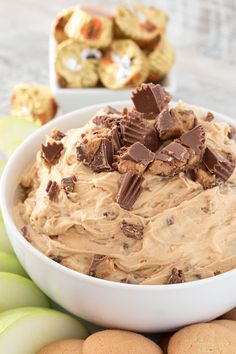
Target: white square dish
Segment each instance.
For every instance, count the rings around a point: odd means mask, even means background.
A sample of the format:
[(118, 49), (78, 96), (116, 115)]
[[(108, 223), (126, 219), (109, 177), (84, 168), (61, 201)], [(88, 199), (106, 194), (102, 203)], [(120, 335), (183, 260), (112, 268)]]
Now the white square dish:
[[(63, 113), (66, 113), (77, 109), (104, 102), (110, 102), (115, 101), (126, 100), (130, 98), (130, 94), (132, 89), (112, 90), (104, 88), (86, 88), (82, 89), (64, 88), (59, 87), (57, 83), (55, 69), (55, 52), (56, 46), (55, 41), (52, 35), (50, 35), (49, 44), (49, 75), (50, 85), (52, 92), (60, 107)], [(173, 67), (169, 74), (165, 78), (162, 82), (162, 84), (169, 93), (173, 95), (176, 89), (176, 79), (175, 68)]]

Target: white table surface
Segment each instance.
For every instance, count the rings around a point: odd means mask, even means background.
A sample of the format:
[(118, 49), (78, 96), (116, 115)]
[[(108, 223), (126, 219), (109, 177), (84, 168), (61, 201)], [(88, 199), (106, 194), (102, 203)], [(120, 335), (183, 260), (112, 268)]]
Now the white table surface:
[[(236, 0), (230, 0), (152, 0), (143, 3), (160, 5), (168, 12), (170, 19), (168, 36), (176, 47), (177, 57), (176, 67), (178, 86), (174, 99), (181, 98), (187, 102), (205, 106), (236, 118), (236, 107), (235, 103), (236, 87)], [(82, 2), (77, 0), (0, 0), (0, 12), (1, 16), (0, 27), (0, 115), (9, 114), (9, 99), (12, 88), (15, 84), (23, 82), (39, 82), (48, 85), (48, 38), (51, 21), (60, 9)], [(105, 3), (113, 6), (121, 1), (111, 1), (107, 2), (90, 0), (90, 3), (100, 4)]]

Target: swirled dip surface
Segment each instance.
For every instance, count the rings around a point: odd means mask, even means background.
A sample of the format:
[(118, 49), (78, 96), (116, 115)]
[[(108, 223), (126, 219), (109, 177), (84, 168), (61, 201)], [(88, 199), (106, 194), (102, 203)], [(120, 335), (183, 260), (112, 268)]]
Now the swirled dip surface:
[[(132, 207), (123, 208), (117, 201), (123, 178), (131, 171), (137, 171), (137, 165), (125, 167), (125, 171), (117, 169), (122, 154), (116, 151), (117, 158), (114, 169), (98, 172), (91, 168), (87, 152), (87, 160), (77, 161), (81, 151), (77, 147), (90, 142), (89, 152), (94, 151), (97, 140), (93, 137), (110, 137), (111, 125), (101, 123), (102, 119), (91, 119), (83, 128), (75, 128), (61, 134), (54, 131), (53, 135), (46, 138), (46, 144), (64, 144), (53, 162), (47, 152), (40, 150), (32, 164), (21, 178), (21, 185), (27, 189), (26, 200), (16, 202), (15, 215), (18, 226), (32, 245), (49, 257), (65, 266), (80, 272), (112, 281), (142, 284), (161, 284), (195, 280), (212, 276), (235, 268), (236, 264), (236, 173), (234, 169), (227, 181), (220, 179), (217, 173), (206, 168), (209, 161), (201, 168), (202, 161), (192, 167), (165, 175), (156, 171), (153, 161), (148, 161), (144, 169), (137, 175), (143, 174), (142, 188)], [(174, 110), (186, 113), (188, 123), (194, 114), (195, 120), (194, 124), (202, 125), (205, 133), (205, 145), (233, 165), (236, 158), (236, 143), (230, 136), (231, 126), (222, 122), (210, 121), (211, 115), (207, 115), (194, 107), (187, 107), (181, 102)], [(98, 113), (96, 117), (107, 116), (118, 122), (121, 113), (106, 110)], [(161, 140), (162, 146), (154, 149), (159, 151), (175, 138), (168, 136), (168, 140)], [(156, 123), (156, 119), (145, 120), (152, 128)], [(185, 120), (185, 133), (190, 128)], [(159, 137), (164, 132), (158, 129)], [(138, 107), (134, 97), (134, 106)], [(62, 180), (72, 176), (70, 180)], [(138, 111), (134, 108), (132, 114)]]

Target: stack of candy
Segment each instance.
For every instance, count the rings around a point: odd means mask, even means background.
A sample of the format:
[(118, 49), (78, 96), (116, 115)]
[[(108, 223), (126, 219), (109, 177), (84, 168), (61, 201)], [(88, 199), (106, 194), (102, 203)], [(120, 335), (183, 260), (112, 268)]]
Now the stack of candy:
[(167, 15), (157, 7), (147, 7), (142, 4), (135, 3), (131, 5), (119, 5), (116, 9), (114, 14), (106, 14), (104, 10), (82, 6), (76, 6), (60, 12), (53, 24), (53, 31), (56, 43), (55, 67), (58, 85), (65, 88), (105, 87), (111, 89), (120, 89), (139, 85), (144, 82), (158, 82), (164, 78), (171, 69), (175, 59), (174, 51), (165, 34), (168, 21)]

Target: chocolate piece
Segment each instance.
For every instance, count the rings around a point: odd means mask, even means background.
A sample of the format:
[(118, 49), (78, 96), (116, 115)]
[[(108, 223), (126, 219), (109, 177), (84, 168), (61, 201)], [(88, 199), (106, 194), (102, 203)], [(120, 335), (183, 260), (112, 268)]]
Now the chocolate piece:
[(121, 112), (117, 110), (109, 105), (104, 108), (104, 112), (107, 114), (116, 114), (121, 115)]
[(190, 158), (190, 154), (187, 148), (177, 142), (172, 142), (165, 147), (159, 152), (155, 155), (155, 159), (149, 168), (150, 173), (157, 175), (164, 176), (173, 176), (181, 172), (186, 170), (189, 158)]
[(128, 146), (138, 141), (144, 145), (149, 149), (154, 152), (158, 149), (161, 144), (156, 131), (152, 128), (141, 118), (140, 118), (139, 114), (130, 112), (125, 118), (121, 120), (120, 125), (122, 140), (124, 145)]
[(125, 173), (129, 171), (129, 170), (133, 170), (139, 173), (143, 173), (149, 164), (154, 160), (155, 154), (153, 153), (142, 144), (138, 142), (136, 142), (128, 148), (124, 148), (121, 150), (123, 150), (120, 156), (118, 157), (117, 168), (120, 173)]
[(197, 126), (188, 132), (182, 135), (178, 140), (181, 144), (191, 149), (195, 152), (196, 155), (198, 155), (202, 156), (204, 150), (205, 138), (205, 133), (204, 129), (202, 125), (199, 125)]
[(109, 257), (105, 256), (107, 255), (103, 255), (95, 254), (92, 259), (89, 269), (88, 275), (95, 277), (96, 275), (96, 268), (98, 265), (100, 263)]
[(68, 177), (62, 178), (61, 183), (62, 188), (64, 189), (67, 194), (74, 191), (74, 187), (75, 183), (77, 180), (75, 176), (72, 176)]
[(52, 143), (47, 143), (47, 145), (42, 145), (41, 150), (41, 155), (44, 160), (49, 164), (51, 164), (55, 163), (58, 158), (60, 157), (61, 151), (62, 151), (64, 147), (62, 143), (58, 143), (54, 142)]
[(228, 133), (228, 138), (233, 139), (236, 133), (236, 129), (232, 126), (230, 126), (230, 131)]
[(161, 85), (157, 84), (155, 85), (151, 83), (147, 84), (143, 84), (132, 92), (131, 98), (137, 111), (143, 113), (148, 113), (146, 114), (152, 113), (159, 114), (168, 104), (171, 98), (170, 96)]
[(53, 128), (52, 133), (51, 137), (55, 140), (59, 141), (66, 136), (65, 134), (57, 129), (54, 129)]
[(76, 147), (77, 159), (78, 161), (82, 161), (85, 165), (87, 165), (91, 163), (96, 153), (100, 146), (102, 139), (99, 135), (94, 132), (92, 138), (90, 135), (87, 139), (86, 135), (80, 136), (84, 138), (83, 139), (81, 143)]
[(90, 167), (93, 171), (97, 172), (112, 171), (113, 155), (113, 149), (111, 141), (107, 139), (102, 139), (100, 145), (100, 146), (94, 156), (94, 158), (90, 165)]
[(211, 122), (214, 118), (214, 116), (212, 112), (208, 112), (206, 116), (204, 118), (205, 121)]
[(120, 227), (125, 236), (135, 239), (140, 240), (143, 238), (143, 233), (144, 227), (141, 225), (128, 223), (126, 220), (122, 220), (121, 224), (120, 222)]
[(174, 110), (170, 110), (166, 107), (158, 116), (155, 125), (155, 127), (159, 134), (159, 137), (163, 140), (170, 139), (168, 138), (175, 137), (179, 137), (183, 132), (183, 127), (181, 122), (177, 115), (176, 115)]
[(117, 127), (113, 127), (111, 131), (111, 142), (115, 153), (117, 153), (120, 149), (122, 145), (121, 144), (119, 128), (116, 126)]
[(208, 170), (213, 174), (215, 174), (217, 178), (218, 177), (224, 182), (228, 180), (232, 174), (234, 170), (235, 164), (227, 160), (223, 157), (212, 150), (211, 148), (207, 147), (203, 156), (203, 162)]
[(206, 169), (204, 165), (200, 165), (200, 167), (194, 170), (194, 172), (195, 180), (200, 183), (203, 187), (204, 189), (208, 189), (212, 188), (221, 183), (223, 182), (213, 174), (212, 174), (208, 171)]
[(170, 276), (167, 282), (167, 284), (174, 284), (186, 282), (185, 281), (184, 275), (182, 270), (178, 270), (177, 268), (173, 268)]
[(119, 125), (120, 121), (122, 117), (122, 116), (119, 112), (119, 116), (118, 114), (106, 114), (98, 116), (95, 116), (93, 119), (93, 123), (99, 126), (101, 126), (112, 129), (111, 128), (116, 126)]
[(53, 201), (54, 200), (55, 200), (59, 191), (59, 188), (57, 182), (50, 180), (47, 185), (46, 189), (47, 195), (48, 193), (49, 200)]
[(123, 175), (121, 179), (121, 183), (116, 199), (117, 203), (124, 209), (129, 210), (131, 210), (135, 202), (138, 198), (141, 193), (142, 189), (142, 184), (144, 180), (144, 178), (138, 174), (132, 171), (130, 171)]
[(196, 127), (197, 122), (197, 118), (193, 111), (192, 110), (182, 109), (178, 107), (175, 107), (170, 110), (173, 111), (174, 111), (176, 116), (178, 117), (182, 124), (184, 132), (188, 131), (194, 128), (195, 125)]
[(166, 222), (168, 226), (170, 226), (174, 224), (174, 217), (172, 216), (168, 217), (167, 216)]

